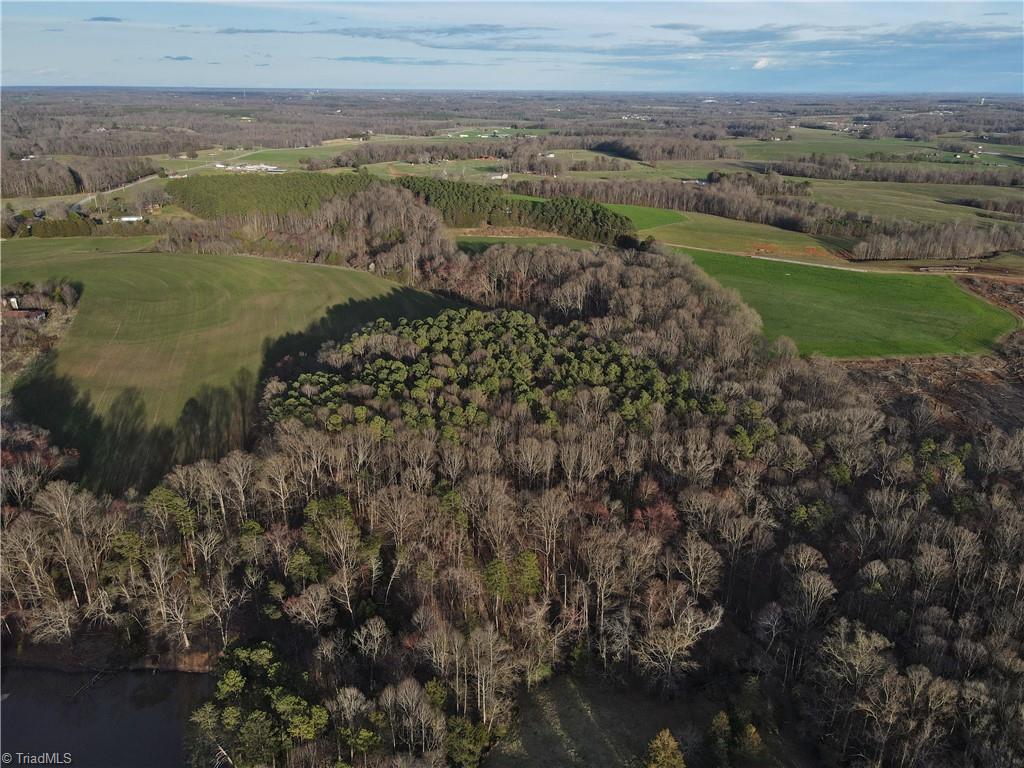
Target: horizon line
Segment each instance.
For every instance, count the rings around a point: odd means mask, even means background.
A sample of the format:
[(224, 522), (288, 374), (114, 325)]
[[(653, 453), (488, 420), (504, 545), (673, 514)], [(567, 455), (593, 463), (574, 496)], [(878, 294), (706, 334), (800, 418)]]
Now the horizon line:
[(731, 90), (639, 90), (617, 89), (534, 89), (506, 88), (502, 89), (448, 88), (383, 87), (377, 88), (353, 86), (281, 86), (215, 85), (204, 86), (188, 85), (129, 85), (57, 84), (0, 84), (0, 91), (7, 89), (29, 90), (48, 89), (165, 90), (188, 91), (220, 91), (231, 90), (260, 92), (267, 91), (375, 92), (380, 93), (489, 93), (621, 95), (655, 95), (786, 96), (807, 96), (824, 95), (847, 96), (926, 96), (971, 97), (1009, 96), (1018, 94), (1019, 90), (995, 91), (940, 91), (898, 90), (886, 91), (801, 90), (757, 91)]

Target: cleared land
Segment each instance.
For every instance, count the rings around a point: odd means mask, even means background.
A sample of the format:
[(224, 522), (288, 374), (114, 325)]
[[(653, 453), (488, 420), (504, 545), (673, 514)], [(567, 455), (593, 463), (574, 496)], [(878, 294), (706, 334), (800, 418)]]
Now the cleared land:
[(766, 337), (789, 336), (803, 354), (815, 352), (836, 357), (887, 357), (941, 354), (966, 354), (990, 351), (999, 337), (1015, 328), (1019, 322), (1008, 312), (970, 295), (947, 276), (888, 275), (838, 270), (710, 252), (680, 249), (707, 273), (725, 286), (736, 289), (744, 300), (762, 316)]
[(106, 413), (121, 394), (134, 389), (141, 395), (148, 424), (173, 424), (189, 399), (204, 387), (229, 386), (241, 369), (257, 375), (263, 363), (264, 345), (309, 328), (327, 314), (333, 332), (340, 332), (381, 316), (413, 316), (436, 309), (442, 302), (429, 294), (408, 290), (367, 274), (339, 268), (235, 256), (147, 253), (151, 238), (63, 238), (9, 241), (3, 246), (3, 283), (67, 278), (83, 286), (78, 316), (57, 348), (56, 374), (68, 376), (97, 413)]

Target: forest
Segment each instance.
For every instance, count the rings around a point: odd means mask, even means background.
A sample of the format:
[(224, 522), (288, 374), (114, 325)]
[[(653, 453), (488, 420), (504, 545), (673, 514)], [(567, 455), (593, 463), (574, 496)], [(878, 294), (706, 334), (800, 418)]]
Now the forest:
[[(1024, 246), (1017, 221), (913, 222), (856, 213), (813, 201), (806, 177), (853, 178), (860, 160), (779, 161), (774, 173), (714, 172), (697, 182), (539, 178), (498, 186), (410, 176), (383, 181), (366, 172), (197, 175), (170, 181), (154, 200), (187, 212), (138, 224), (160, 259), (175, 253), (244, 255), (350, 267), (386, 278), (388, 291), (420, 289), (444, 298), (428, 316), (371, 320), (349, 334), (324, 321), (265, 343), (251, 398), (237, 390), (246, 424), (237, 449), (198, 451), (154, 481), (112, 495), (80, 472), (78, 453), (4, 407), (0, 584), (4, 639), (17, 650), (104, 647), (116, 658), (212, 672), (210, 692), (188, 715), (187, 751), (191, 765), (320, 767), (477, 766), (516, 729), (519, 698), (559, 679), (596, 680), (681, 707), (698, 700), (688, 733), (662, 732), (636, 764), (733, 768), (778, 765), (790, 744), (816, 764), (838, 768), (1009, 768), (1024, 763), (1024, 433), (1015, 422), (937, 406), (910, 359), (874, 378), (849, 362), (799, 354), (792, 340), (766, 338), (759, 315), (684, 256), (645, 239), (606, 202), (703, 213), (817, 235), (853, 237), (852, 260), (982, 257)], [(620, 163), (741, 158), (735, 140), (769, 141), (788, 126), (821, 124), (823, 104), (810, 96), (706, 105), (700, 97), (531, 95), (515, 100), (452, 92), (390, 100), (340, 93), (198, 91), (188, 102), (146, 90), (83, 95), (13, 92), (1, 119), (7, 152), (89, 154), (109, 187), (138, 156), (223, 146), (308, 147), (338, 136), (368, 137), (328, 162), (333, 166), (491, 156), (541, 175), (541, 150), (586, 146), (614, 157), (584, 162), (613, 173)], [(835, 97), (829, 113), (860, 126), (849, 141), (1019, 133), (1018, 113), (951, 98), (945, 115), (924, 97)], [(520, 241), (460, 251), (448, 227), (523, 226), (592, 242), (583, 250)], [(71, 236), (118, 226), (9, 210), (8, 234)], [(4, 287), (69, 316), (92, 289), (66, 282)], [(438, 141), (439, 134), (485, 123), (538, 134), (504, 143)], [(9, 343), (54, 346), (58, 340), (10, 326), (4, 309), (5, 375)], [(1018, 208), (977, 195), (970, 207), (1015, 215)], [(422, 137), (422, 141), (372, 143), (369, 133)], [(1019, 359), (1019, 329), (1001, 347)], [(975, 362), (951, 360), (958, 377)], [(787, 161), (807, 172), (789, 179)]]
[[(255, 449), (176, 468), (146, 495), (110, 500), (61, 479), (37, 442), (8, 442), (3, 588), (11, 624), (36, 641), (60, 641), (87, 632), (165, 652), (223, 649), (215, 695), (192, 717), (198, 764), (223, 754), (242, 767), (287, 754), (289, 765), (379, 761), (391, 753), (474, 766), (510, 720), (513, 689), (577, 670), (631, 680), (669, 698), (695, 679), (756, 680), (757, 709), (724, 701), (725, 721), (711, 724), (702, 748), (711, 766), (738, 762), (791, 711), (827, 761), (850, 765), (862, 756), (884, 765), (1011, 764), (1020, 757), (1021, 628), (1024, 435), (989, 427), (970, 433), (950, 433), (925, 404), (878, 406), (835, 363), (797, 357), (788, 343), (764, 344), (756, 316), (685, 261), (652, 253), (496, 246), (477, 256), (459, 254), (421, 279), (477, 305), (414, 323), (374, 324), (352, 338), (327, 343), (315, 359), (285, 363), (266, 383), (260, 405), (268, 424)], [(291, 660), (277, 658), (285, 636)], [(727, 637), (731, 658), (715, 653)]]
[[(451, 226), (524, 225), (601, 243), (635, 244), (635, 228), (630, 220), (600, 204), (576, 198), (558, 197), (548, 200), (513, 199), (498, 188), (453, 181), (406, 177), (389, 184), (362, 173), (330, 176), (308, 173), (297, 173), (280, 176), (202, 176), (170, 182), (168, 192), (174, 202), (208, 220), (170, 223), (156, 231), (166, 232), (165, 243), (171, 249), (236, 252), (254, 248), (285, 258), (366, 266), (376, 257), (374, 268), (386, 274), (415, 267), (417, 258), (434, 259), (441, 242), (450, 241), (439, 220)], [(407, 253), (402, 267), (385, 253), (399, 246)]]
[(108, 158), (102, 157), (81, 157), (67, 162), (49, 159), (35, 159), (20, 161), (13, 157), (1, 165), (0, 181), (5, 196), (48, 196), (67, 195), (111, 189), (157, 172), (157, 167), (149, 158), (131, 157)]
[(214, 218), (257, 211), (269, 213), (286, 213), (292, 211), (314, 212), (324, 199), (351, 194), (367, 187), (371, 180), (364, 175), (287, 174), (282, 176), (247, 175), (210, 175), (170, 180), (165, 191), (180, 206), (202, 218)]

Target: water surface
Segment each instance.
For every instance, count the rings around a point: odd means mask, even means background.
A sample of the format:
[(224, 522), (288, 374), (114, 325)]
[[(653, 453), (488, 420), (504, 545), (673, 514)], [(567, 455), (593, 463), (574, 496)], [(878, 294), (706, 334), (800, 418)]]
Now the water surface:
[(66, 672), (20, 667), (5, 667), (0, 682), (0, 744), (4, 753), (71, 753), (74, 768), (180, 768), (186, 764), (183, 742), (189, 715), (211, 691), (212, 681), (208, 675), (168, 672), (117, 672), (96, 678), (93, 673)]

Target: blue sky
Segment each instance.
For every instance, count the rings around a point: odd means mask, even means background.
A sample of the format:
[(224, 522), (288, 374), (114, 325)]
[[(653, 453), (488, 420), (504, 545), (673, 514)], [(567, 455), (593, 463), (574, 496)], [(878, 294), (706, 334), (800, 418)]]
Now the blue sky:
[(686, 91), (697, 92), (914, 92), (1022, 93), (1024, 86), (1024, 3), (837, 2), (477, 3), (324, 3), (2, 2), (2, 78), (4, 85), (97, 85), (421, 89)]

